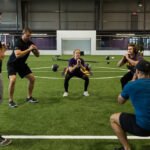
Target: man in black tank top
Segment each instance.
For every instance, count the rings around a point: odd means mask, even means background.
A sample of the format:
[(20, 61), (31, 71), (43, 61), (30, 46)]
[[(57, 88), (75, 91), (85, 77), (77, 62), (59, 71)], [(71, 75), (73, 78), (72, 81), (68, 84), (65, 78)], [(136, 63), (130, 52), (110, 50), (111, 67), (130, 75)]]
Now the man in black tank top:
[(32, 92), (34, 87), (35, 79), (34, 75), (33, 75), (31, 70), (27, 64), (26, 65), (26, 60), (27, 60), (31, 52), (37, 57), (39, 57), (39, 52), (37, 48), (32, 41), (30, 41), (31, 34), (31, 30), (28, 28), (27, 28), (23, 30), (23, 32), (22, 37), (18, 39), (15, 43), (15, 46), (13, 51), (9, 58), (8, 63), (7, 61), (7, 66), (9, 81), (9, 106), (13, 108), (17, 107), (17, 105), (14, 101), (13, 97), (14, 93), (16, 78), (16, 74), (18, 73), (21, 78), (25, 78), (24, 77), (29, 81), (28, 89), (28, 93), (26, 101), (33, 103), (39, 102), (34, 98), (32, 96)]

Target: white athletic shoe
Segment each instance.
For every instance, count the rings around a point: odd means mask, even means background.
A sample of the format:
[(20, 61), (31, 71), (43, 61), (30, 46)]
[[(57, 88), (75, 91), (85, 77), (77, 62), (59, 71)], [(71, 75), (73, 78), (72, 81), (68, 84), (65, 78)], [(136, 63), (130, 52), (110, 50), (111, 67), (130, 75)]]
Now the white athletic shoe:
[(85, 96), (89, 96), (89, 95), (88, 91), (84, 91), (83, 95)]
[(67, 97), (68, 96), (68, 92), (64, 92), (63, 97)]

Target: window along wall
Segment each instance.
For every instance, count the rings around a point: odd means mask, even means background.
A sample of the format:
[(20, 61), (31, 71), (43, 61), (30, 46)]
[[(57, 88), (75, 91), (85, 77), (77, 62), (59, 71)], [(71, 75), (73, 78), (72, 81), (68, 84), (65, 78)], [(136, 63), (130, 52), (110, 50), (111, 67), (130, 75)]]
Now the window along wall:
[[(150, 36), (148, 35), (143, 35), (145, 36), (140, 35), (130, 36), (129, 37), (125, 36), (119, 36), (119, 37), (115, 35), (97, 35), (96, 38), (96, 49), (97, 51), (104, 50), (126, 50), (128, 44), (131, 43), (132, 43), (143, 46), (144, 50), (150, 50)], [(35, 43), (40, 50), (57, 50), (57, 39), (56, 35), (35, 35), (37, 36), (32, 36), (31, 40)], [(62, 40), (62, 48), (64, 51), (69, 49), (72, 50), (75, 48), (80, 48), (84, 50), (85, 49), (87, 50), (87, 54), (90, 54), (90, 50), (91, 46), (90, 39), (86, 39), (86, 40), (81, 39), (80, 41), (76, 39), (70, 39), (64, 40), (66, 39)], [(18, 37), (18, 35), (13, 35), (0, 33), (0, 41), (1, 41), (9, 46), (9, 49), (13, 49), (14, 42)], [(77, 43), (79, 43), (79, 47), (78, 45)]]
[(145, 36), (141, 35), (127, 36), (123, 36), (109, 35), (97, 35), (96, 44), (96, 48), (98, 51), (103, 50), (125, 50), (127, 49), (127, 45), (130, 43), (132, 43), (136, 44), (136, 45), (141, 47), (145, 50), (150, 50), (150, 36), (148, 35), (143, 35)]
[(0, 31), (17, 31), (22, 29), (22, 24), (21, 9), (19, 0), (1, 0), (0, 3)]

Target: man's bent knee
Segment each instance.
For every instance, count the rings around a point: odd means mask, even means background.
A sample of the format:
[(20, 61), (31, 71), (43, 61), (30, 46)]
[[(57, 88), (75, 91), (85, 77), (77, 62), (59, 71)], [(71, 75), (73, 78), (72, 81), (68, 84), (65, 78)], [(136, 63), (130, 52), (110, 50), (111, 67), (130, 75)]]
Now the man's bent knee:
[(31, 74), (27, 75), (26, 78), (30, 81), (28, 82), (34, 83), (35, 81), (35, 77)]
[(115, 113), (111, 115), (110, 118), (110, 122), (113, 123), (115, 122), (120, 124), (119, 121), (119, 120), (121, 113)]

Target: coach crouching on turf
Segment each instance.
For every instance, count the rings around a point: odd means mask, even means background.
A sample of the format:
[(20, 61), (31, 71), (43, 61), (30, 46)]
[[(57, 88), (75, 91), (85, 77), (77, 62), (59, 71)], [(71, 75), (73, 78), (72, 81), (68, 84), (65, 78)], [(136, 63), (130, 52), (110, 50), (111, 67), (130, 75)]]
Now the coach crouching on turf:
[(134, 81), (129, 82), (124, 88), (120, 95), (118, 97), (118, 101), (120, 104), (124, 104), (128, 99), (130, 99), (134, 108), (135, 112), (135, 114), (123, 113), (117, 113), (113, 114), (110, 118), (111, 125), (113, 129), (119, 140), (123, 146), (122, 148), (117, 148), (114, 150), (131, 150), (131, 148), (128, 142), (126, 133), (130, 133), (137, 136), (150, 136), (150, 62), (143, 60), (141, 60), (136, 66), (136, 74), (138, 79)]

